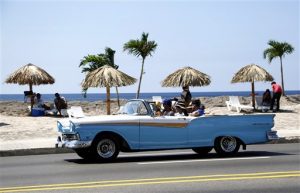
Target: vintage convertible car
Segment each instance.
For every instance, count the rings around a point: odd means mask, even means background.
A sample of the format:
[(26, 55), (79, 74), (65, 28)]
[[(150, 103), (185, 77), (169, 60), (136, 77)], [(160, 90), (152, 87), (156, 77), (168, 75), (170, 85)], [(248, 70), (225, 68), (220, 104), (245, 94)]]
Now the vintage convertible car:
[(246, 150), (246, 145), (251, 144), (263, 143), (278, 138), (276, 131), (271, 130), (274, 125), (274, 114), (234, 115), (218, 115), (198, 117), (174, 116), (154, 116), (154, 105), (150, 102), (137, 99), (128, 101), (128, 102), (117, 115), (94, 116), (88, 117), (63, 119), (58, 121), (58, 131), (62, 134), (58, 138), (59, 146), (73, 149), (79, 156), (85, 159), (112, 160), (118, 156), (119, 151), (128, 152), (132, 151), (153, 150), (178, 149), (189, 148), (200, 154), (207, 154), (214, 148), (217, 153), (223, 156), (230, 155), (237, 153), (241, 145)]

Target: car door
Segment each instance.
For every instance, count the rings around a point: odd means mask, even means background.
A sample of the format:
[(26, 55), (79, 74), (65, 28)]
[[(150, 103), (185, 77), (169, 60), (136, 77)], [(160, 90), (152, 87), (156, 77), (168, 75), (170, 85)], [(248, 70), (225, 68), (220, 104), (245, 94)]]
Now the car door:
[(188, 127), (189, 119), (183, 117), (167, 116), (154, 117), (152, 116), (140, 116), (140, 149), (160, 149), (179, 148), (187, 146), (188, 136)]

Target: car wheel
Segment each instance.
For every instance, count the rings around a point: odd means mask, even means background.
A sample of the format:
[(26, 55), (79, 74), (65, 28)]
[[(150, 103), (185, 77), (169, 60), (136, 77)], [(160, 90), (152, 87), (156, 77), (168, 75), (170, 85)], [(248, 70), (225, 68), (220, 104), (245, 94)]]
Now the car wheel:
[(225, 156), (232, 155), (238, 152), (238, 151), (240, 147), (240, 143), (238, 139), (234, 137), (230, 136), (222, 136), (224, 137), (220, 137), (215, 140), (215, 144), (214, 148), (216, 152), (220, 155)]
[(104, 136), (95, 141), (95, 142), (93, 146), (93, 151), (96, 158), (96, 159), (104, 161), (109, 161), (113, 160), (118, 156), (119, 152), (119, 146), (117, 142), (117, 140), (110, 136)]
[(81, 148), (79, 149), (74, 149), (74, 150), (77, 154), (79, 156), (84, 159), (89, 160), (94, 159), (94, 157), (92, 153), (90, 148)]
[(192, 150), (200, 155), (206, 155), (214, 148), (212, 147), (200, 147), (198, 148), (193, 148)]

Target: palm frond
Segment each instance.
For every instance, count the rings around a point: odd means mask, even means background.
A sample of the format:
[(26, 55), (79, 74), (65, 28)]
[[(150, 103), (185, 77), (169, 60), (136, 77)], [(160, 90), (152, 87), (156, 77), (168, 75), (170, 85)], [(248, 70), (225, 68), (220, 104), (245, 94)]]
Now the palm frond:
[(109, 60), (105, 54), (100, 54), (96, 55), (92, 55), (84, 56), (84, 57), (81, 61), (79, 67), (82, 67), (82, 73), (92, 71), (105, 65), (110, 65), (110, 61)]
[(141, 40), (131, 40), (124, 44), (123, 49), (123, 51), (128, 51), (128, 53), (138, 57), (140, 56), (145, 59), (148, 56), (152, 56), (152, 52), (154, 52), (157, 46), (157, 43), (154, 41), (148, 41), (148, 33), (143, 32), (142, 37), (141, 35)]
[(283, 47), (283, 49), (284, 53), (291, 54), (294, 50), (294, 49), (291, 45), (286, 42), (282, 43), (284, 44)]
[(268, 43), (268, 44), (270, 47), (265, 50), (263, 54), (264, 54), (264, 58), (268, 58), (269, 63), (271, 63), (273, 59), (277, 57), (281, 58), (285, 56), (285, 54), (291, 54), (294, 50), (294, 49), (291, 45), (286, 42), (281, 43), (274, 40), (270, 40)]

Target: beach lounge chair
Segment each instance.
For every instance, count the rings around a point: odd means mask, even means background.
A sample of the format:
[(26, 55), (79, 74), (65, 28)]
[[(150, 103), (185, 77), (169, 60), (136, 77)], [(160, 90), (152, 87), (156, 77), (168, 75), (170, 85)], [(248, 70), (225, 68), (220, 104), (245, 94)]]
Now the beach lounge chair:
[(252, 106), (244, 105), (240, 104), (240, 102), (238, 96), (229, 96), (229, 101), (226, 101), (226, 104), (229, 111), (231, 111), (235, 109), (238, 113), (239, 112), (243, 109), (250, 109), (250, 110), (254, 108)]
[(85, 117), (85, 116), (81, 107), (79, 106), (71, 106), (71, 108), (67, 110), (67, 115), (68, 113), (69, 118), (80, 118)]

